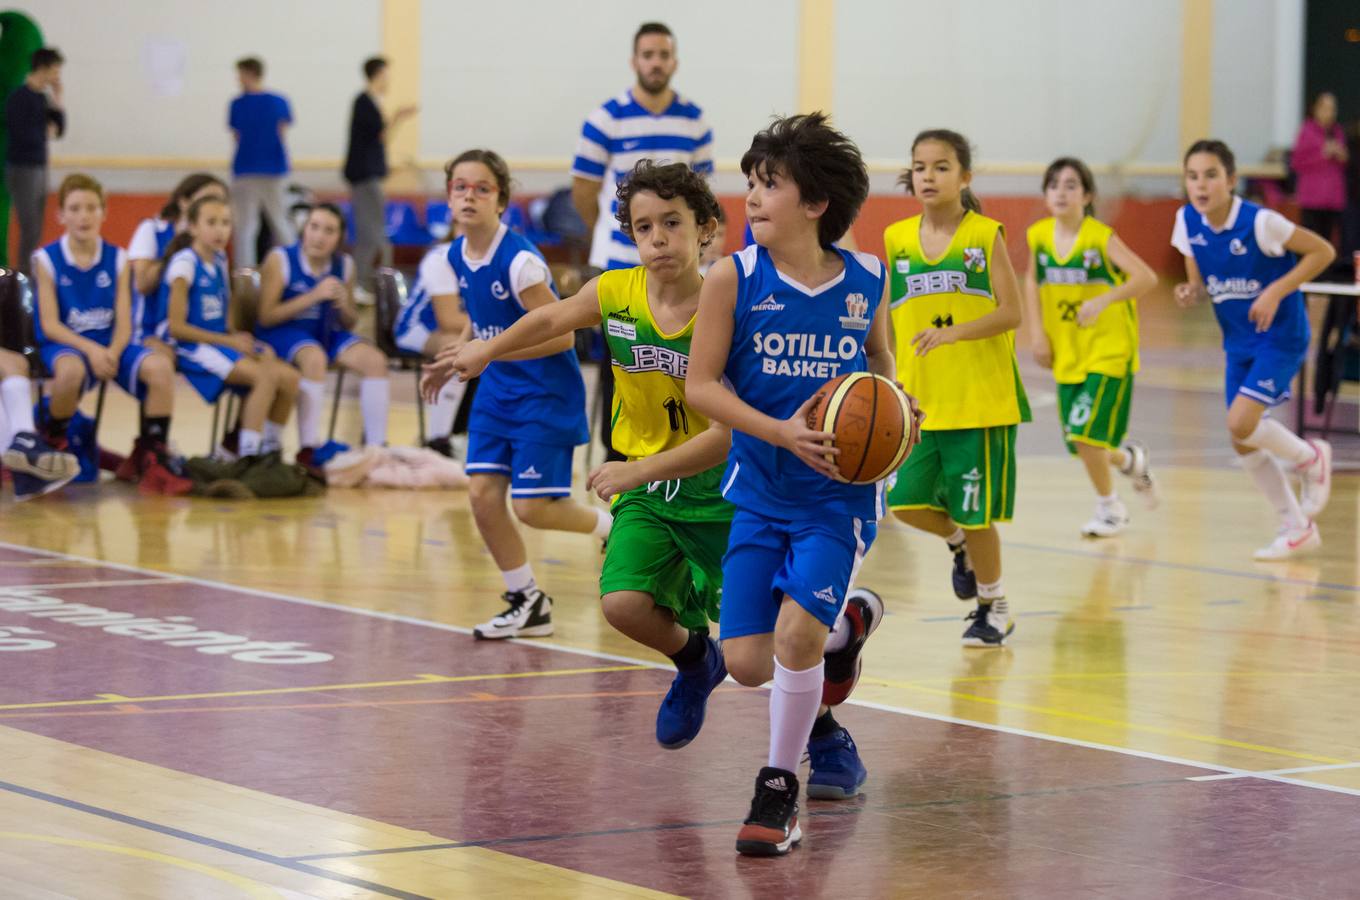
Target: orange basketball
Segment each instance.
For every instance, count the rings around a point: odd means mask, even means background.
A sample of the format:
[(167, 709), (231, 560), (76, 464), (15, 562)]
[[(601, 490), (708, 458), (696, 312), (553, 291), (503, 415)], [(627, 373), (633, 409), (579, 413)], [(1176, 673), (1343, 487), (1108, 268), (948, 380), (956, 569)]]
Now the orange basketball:
[(835, 434), (834, 446), (841, 452), (833, 459), (841, 481), (858, 484), (875, 483), (887, 477), (901, 465), (919, 439), (906, 394), (892, 380), (867, 372), (857, 372), (831, 379), (819, 388), (807, 422), (808, 428)]

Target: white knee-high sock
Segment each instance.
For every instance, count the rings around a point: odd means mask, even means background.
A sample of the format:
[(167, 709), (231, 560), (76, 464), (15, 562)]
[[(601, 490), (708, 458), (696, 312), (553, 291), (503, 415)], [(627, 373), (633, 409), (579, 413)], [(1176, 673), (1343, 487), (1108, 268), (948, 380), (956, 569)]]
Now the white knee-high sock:
[(3, 405), (10, 427), (5, 443), (7, 447), (10, 438), (20, 432), (35, 432), (32, 405), (31, 381), (25, 376), (9, 376), (0, 381), (0, 401)]
[(389, 402), (389, 384), (387, 378), (362, 378), (360, 385), (360, 402), (365, 444), (369, 446), (384, 446), (387, 441), (387, 433)]
[(320, 425), (324, 396), (325, 382), (303, 379), (299, 383), (299, 392), (297, 398), (297, 417), (300, 448), (315, 448), (321, 445)]
[(1283, 462), (1296, 467), (1308, 465), (1316, 458), (1316, 452), (1310, 444), (1277, 421), (1268, 417), (1262, 417), (1254, 431), (1246, 438), (1241, 443), (1259, 450), (1267, 451)]
[(1241, 457), (1242, 464), (1278, 515), (1283, 523), (1292, 528), (1302, 527), (1307, 521), (1300, 508), (1299, 503), (1283, 471), (1274, 456), (1262, 450), (1256, 450)]
[(454, 377), (442, 387), (435, 402), (427, 408), (426, 429), (425, 439), (430, 440), (450, 437), (458, 409), (467, 388), (467, 384)]
[(796, 773), (820, 706), (824, 673), (824, 662), (820, 660), (811, 668), (799, 671), (788, 670), (775, 659), (774, 684), (770, 698), (770, 741), (768, 765)]

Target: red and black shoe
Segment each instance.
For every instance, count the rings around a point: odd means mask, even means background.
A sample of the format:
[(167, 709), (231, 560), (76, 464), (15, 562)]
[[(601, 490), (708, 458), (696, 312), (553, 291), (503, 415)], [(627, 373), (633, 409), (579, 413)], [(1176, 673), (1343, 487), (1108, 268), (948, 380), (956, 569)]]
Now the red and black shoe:
[(768, 766), (761, 769), (756, 781), (755, 792), (749, 814), (738, 833), (736, 848), (739, 854), (754, 856), (774, 856), (787, 854), (792, 847), (801, 841), (802, 835), (798, 820), (799, 783), (796, 775), (786, 770)]
[[(117, 480), (135, 484), (140, 480), (145, 465), (144, 458), (148, 451), (142, 438), (137, 438), (129, 454), (125, 457), (119, 457), (112, 470)], [(101, 449), (101, 469), (106, 468), (103, 457), (107, 454), (110, 463), (117, 454)]]
[(825, 661), (822, 703), (828, 706), (837, 706), (848, 698), (858, 682), (862, 667), (862, 649), (868, 638), (877, 628), (884, 616), (884, 605), (882, 599), (873, 591), (866, 588), (855, 588), (850, 591), (844, 614), (853, 631), (844, 648), (825, 654)]
[(324, 468), (315, 463), (316, 448), (310, 447), (304, 447), (299, 450), (295, 457), (295, 463), (305, 469), (308, 475), (324, 484), (326, 480)]
[(139, 489), (141, 493), (166, 496), (183, 496), (192, 492), (195, 483), (184, 474), (181, 461), (175, 458), (164, 443), (139, 438), (134, 450), (139, 472)]

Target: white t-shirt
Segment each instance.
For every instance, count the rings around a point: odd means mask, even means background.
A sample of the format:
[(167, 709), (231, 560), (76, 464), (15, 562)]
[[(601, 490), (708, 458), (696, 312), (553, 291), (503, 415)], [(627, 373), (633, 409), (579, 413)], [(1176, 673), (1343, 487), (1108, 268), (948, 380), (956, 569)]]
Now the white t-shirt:
[[(1287, 252), (1285, 245), (1294, 234), (1295, 225), (1278, 212), (1262, 207), (1257, 214), (1254, 223), (1254, 235), (1257, 245), (1266, 256), (1281, 257)], [(1193, 257), (1183, 217), (1177, 214), (1170, 243), (1185, 257)], [(1223, 227), (1216, 229), (1210, 228), (1217, 233), (1231, 229), (1236, 223), (1241, 207), (1241, 198), (1234, 196), (1230, 213)], [(1197, 214), (1192, 208), (1187, 214)]]
[(456, 276), (447, 257), (450, 242), (445, 242), (433, 248), (423, 257), (419, 267), (417, 280), (426, 293), (431, 296), (457, 296), (459, 292)]
[(128, 248), (128, 256), (130, 260), (155, 259), (160, 255), (157, 251), (157, 235), (159, 220), (154, 218), (149, 218), (141, 221), (135, 230)]

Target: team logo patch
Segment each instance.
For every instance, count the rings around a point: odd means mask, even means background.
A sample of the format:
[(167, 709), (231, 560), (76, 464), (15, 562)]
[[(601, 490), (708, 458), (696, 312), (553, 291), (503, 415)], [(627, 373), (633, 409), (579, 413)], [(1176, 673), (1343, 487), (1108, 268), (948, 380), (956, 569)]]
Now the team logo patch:
[(202, 311), (202, 315), (205, 320), (213, 320), (222, 318), (225, 310), (225, 305), (222, 298), (215, 294), (206, 294), (201, 297)]
[(839, 601), (832, 586), (828, 586), (814, 592), (814, 598), (833, 605), (838, 605)]
[(1101, 255), (1099, 249), (1089, 249), (1084, 251), (1083, 256), (1083, 265), (1087, 270), (1098, 268), (1101, 264)]
[(100, 271), (96, 276), (95, 283), (98, 288), (102, 289), (106, 289), (112, 286), (112, 279), (108, 273), (104, 271)]
[(972, 482), (981, 481), (982, 477), (977, 467), (973, 467), (970, 471), (962, 475), (963, 480)]
[(986, 255), (983, 248), (964, 248), (964, 266), (966, 270), (976, 273), (981, 273), (986, 271), (987, 266)]
[(1038, 261), (1041, 266), (1047, 266), (1050, 261), (1049, 255), (1045, 252), (1040, 252), (1038, 255)]
[(781, 311), (785, 308), (784, 304), (777, 302), (772, 294), (752, 307), (752, 311)]
[(869, 301), (862, 293), (852, 293), (847, 296), (845, 300), (847, 315), (839, 318), (842, 327), (854, 330), (867, 330), (869, 323), (868, 313), (869, 309)]
[(505, 300), (509, 298), (509, 292), (499, 280), (494, 280), (491, 286), (491, 292), (494, 298), (498, 300)]
[(1273, 379), (1266, 379), (1257, 382), (1258, 386), (1263, 390), (1273, 393), (1276, 391), (1276, 386)]
[(637, 334), (635, 325), (617, 320), (611, 316), (607, 321), (606, 327), (607, 333), (611, 336), (617, 337), (631, 341), (636, 340)]
[(899, 259), (895, 261), (895, 269), (898, 274), (903, 275), (910, 274), (911, 264), (910, 259)]
[(541, 479), (543, 476), (537, 472), (534, 466), (530, 465), (529, 467), (517, 474), (517, 478), (533, 480)]
[(467, 281), (465, 277), (459, 275), (458, 282), (459, 286), (462, 291), (466, 291), (469, 289)]
[(1188, 243), (1193, 246), (1207, 247), (1207, 239), (1202, 234), (1198, 234), (1188, 239)]
[(1233, 238), (1229, 244), (1229, 250), (1232, 255), (1239, 256), (1245, 255), (1249, 252), (1241, 240), (1237, 238)]

